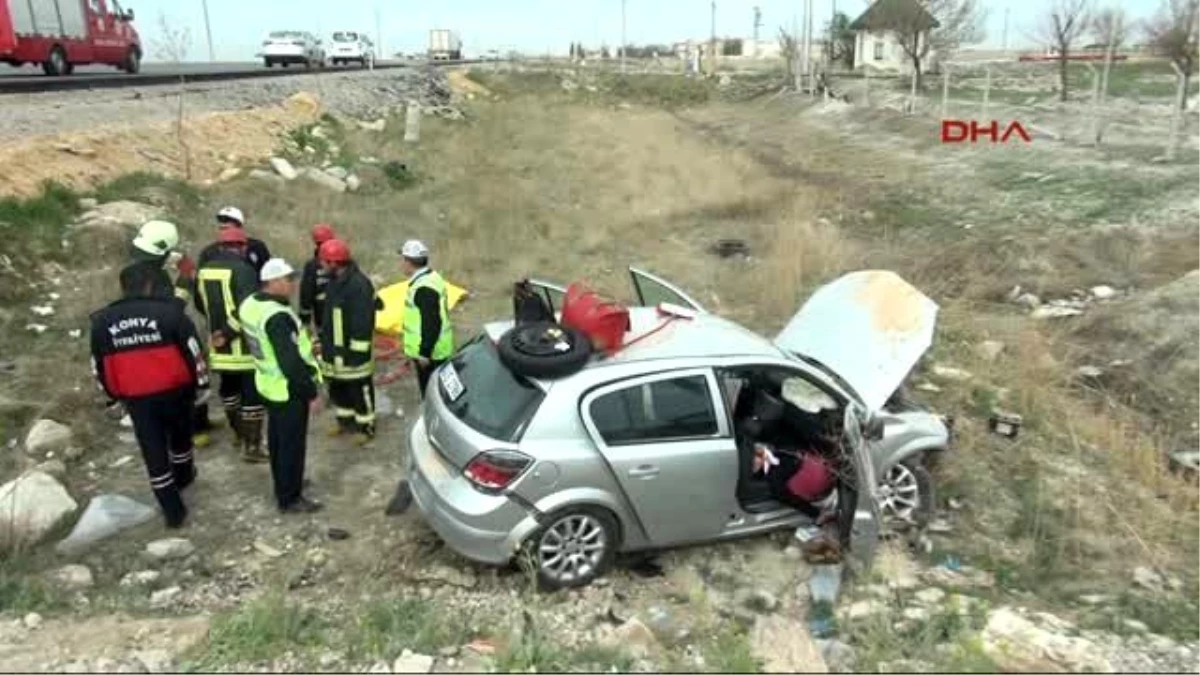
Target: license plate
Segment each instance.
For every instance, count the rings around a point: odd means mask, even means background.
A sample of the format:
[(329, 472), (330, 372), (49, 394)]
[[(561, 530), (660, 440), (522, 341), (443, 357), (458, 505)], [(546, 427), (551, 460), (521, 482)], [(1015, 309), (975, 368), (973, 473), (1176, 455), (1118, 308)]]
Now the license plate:
[(447, 362), (442, 368), (439, 373), (439, 378), (442, 386), (451, 402), (455, 401), (463, 395), (465, 389), (452, 362)]

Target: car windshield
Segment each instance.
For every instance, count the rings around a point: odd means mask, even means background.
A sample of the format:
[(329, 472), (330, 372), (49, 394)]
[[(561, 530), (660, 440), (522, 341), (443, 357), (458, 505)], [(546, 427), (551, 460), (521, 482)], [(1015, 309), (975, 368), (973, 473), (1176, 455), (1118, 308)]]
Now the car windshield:
[(303, 33), (292, 31), (278, 31), (270, 33), (269, 37), (277, 39), (298, 39), (303, 37)]
[(504, 442), (518, 442), (526, 424), (544, 397), (544, 393), (530, 381), (513, 373), (500, 362), (495, 345), (482, 334), (464, 347), (450, 362), (462, 384), (463, 391), (457, 400), (451, 401), (443, 383), (439, 382), (439, 392), (448, 409), (457, 417), (477, 432)]
[(358, 40), (358, 34), (353, 32), (335, 32), (332, 39), (336, 42), (354, 42)]

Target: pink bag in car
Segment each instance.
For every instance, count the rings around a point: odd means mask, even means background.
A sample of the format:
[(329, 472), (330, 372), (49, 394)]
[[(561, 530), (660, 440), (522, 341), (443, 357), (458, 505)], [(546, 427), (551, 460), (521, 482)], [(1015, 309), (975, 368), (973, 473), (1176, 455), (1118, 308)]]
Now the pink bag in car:
[(815, 503), (828, 496), (835, 486), (835, 473), (826, 459), (814, 454), (803, 454), (800, 468), (787, 481), (787, 489), (790, 493), (803, 500), (810, 503)]

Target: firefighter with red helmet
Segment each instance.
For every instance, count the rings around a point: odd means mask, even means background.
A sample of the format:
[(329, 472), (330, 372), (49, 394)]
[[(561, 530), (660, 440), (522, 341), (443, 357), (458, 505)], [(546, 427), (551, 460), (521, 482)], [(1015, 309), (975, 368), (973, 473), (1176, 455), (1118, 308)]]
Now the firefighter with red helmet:
[(259, 463), (268, 460), (262, 448), (263, 423), (266, 413), (254, 383), (254, 360), (244, 340), (238, 310), (240, 303), (259, 288), (258, 273), (247, 259), (248, 239), (243, 229), (236, 227), (227, 227), (220, 230), (212, 251), (198, 269), (195, 298), (197, 309), (206, 317), (210, 334), (209, 364), (212, 370), (221, 374), (219, 391), (230, 426), (234, 429), (240, 442), (242, 457), (246, 462)]
[(92, 314), (90, 336), (93, 368), (99, 384), (108, 396), (123, 403), (129, 411), (154, 494), (170, 528), (181, 527), (188, 512), (179, 493), (196, 479), (193, 455), (191, 410), (198, 390), (207, 390), (209, 383), (205, 360), (194, 324), (186, 315), (184, 305), (155, 290), (159, 280), (153, 266), (142, 265), (123, 275), (125, 296)]
[(299, 317), (303, 326), (310, 328), (312, 332), (319, 333), (323, 308), (329, 277), (319, 260), (319, 251), (322, 244), (336, 238), (332, 225), (325, 223), (318, 223), (312, 228), (311, 237), (314, 247), (313, 257), (305, 263), (301, 277), (299, 293)]
[(331, 431), (332, 436), (352, 432), (358, 445), (366, 445), (375, 435), (375, 395), (373, 382), (374, 368), (373, 345), (376, 312), (380, 306), (373, 284), (352, 259), (349, 247), (341, 239), (331, 239), (320, 245), (317, 259), (329, 278), (320, 324), (320, 352), (325, 376), (329, 383), (329, 394), (335, 409), (337, 424)]

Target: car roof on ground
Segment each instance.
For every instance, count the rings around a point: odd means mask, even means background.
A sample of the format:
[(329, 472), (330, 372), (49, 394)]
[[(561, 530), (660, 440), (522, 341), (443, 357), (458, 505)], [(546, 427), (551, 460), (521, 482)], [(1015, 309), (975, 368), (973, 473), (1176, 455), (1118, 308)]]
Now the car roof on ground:
[[(692, 318), (678, 318), (670, 320), (653, 307), (629, 307), (631, 330), (627, 334), (624, 347), (613, 356), (593, 359), (586, 368), (598, 368), (609, 365), (653, 360), (737, 356), (782, 357), (782, 353), (771, 341), (733, 322), (711, 314), (699, 314)], [(488, 324), (487, 333), (495, 340), (514, 325), (512, 320)]]

